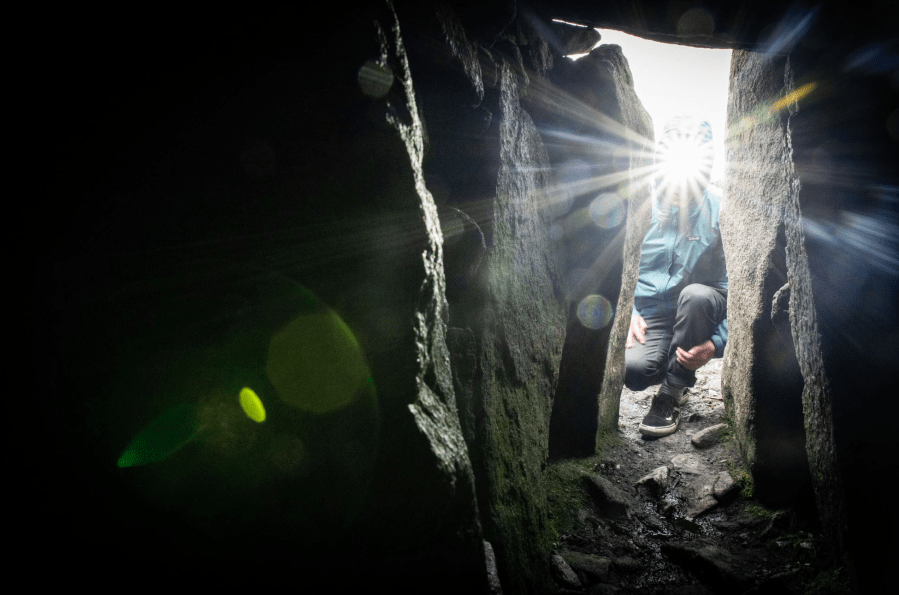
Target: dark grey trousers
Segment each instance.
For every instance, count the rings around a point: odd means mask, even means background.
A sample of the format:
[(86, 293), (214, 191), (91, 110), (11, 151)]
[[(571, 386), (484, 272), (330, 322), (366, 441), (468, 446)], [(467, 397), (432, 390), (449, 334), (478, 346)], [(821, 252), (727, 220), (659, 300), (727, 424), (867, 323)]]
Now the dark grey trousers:
[(645, 334), (645, 344), (640, 344), (634, 337), (632, 346), (625, 354), (626, 367), (625, 384), (629, 389), (637, 391), (666, 380), (670, 384), (692, 387), (696, 383), (695, 371), (686, 369), (677, 362), (676, 350), (678, 346), (688, 350), (710, 339), (717, 327), (726, 317), (726, 292), (699, 284), (691, 284), (684, 288), (679, 295), (676, 313), (672, 316), (644, 316), (647, 327)]

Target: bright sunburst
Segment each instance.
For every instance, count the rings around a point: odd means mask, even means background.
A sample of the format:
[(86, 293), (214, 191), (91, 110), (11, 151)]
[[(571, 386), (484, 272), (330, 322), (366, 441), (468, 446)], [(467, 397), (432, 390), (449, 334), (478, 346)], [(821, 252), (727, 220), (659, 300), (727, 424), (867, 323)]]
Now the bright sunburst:
[(709, 183), (714, 159), (711, 130), (707, 123), (685, 118), (677, 118), (667, 125), (664, 135), (660, 141), (656, 153), (656, 163), (658, 170), (658, 192), (674, 201), (690, 195), (700, 195)]

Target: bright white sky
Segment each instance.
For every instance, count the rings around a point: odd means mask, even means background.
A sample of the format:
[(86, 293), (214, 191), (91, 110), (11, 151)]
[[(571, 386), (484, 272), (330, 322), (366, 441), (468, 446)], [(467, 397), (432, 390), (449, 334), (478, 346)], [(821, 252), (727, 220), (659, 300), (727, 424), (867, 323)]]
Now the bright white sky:
[(636, 93), (653, 120), (656, 140), (660, 138), (665, 123), (671, 118), (678, 115), (691, 115), (707, 120), (712, 127), (715, 158), (711, 181), (723, 180), (725, 160), (724, 145), (728, 84), (731, 50), (705, 49), (654, 42), (613, 30), (599, 30), (602, 36), (600, 44), (619, 44), (628, 61), (633, 76)]

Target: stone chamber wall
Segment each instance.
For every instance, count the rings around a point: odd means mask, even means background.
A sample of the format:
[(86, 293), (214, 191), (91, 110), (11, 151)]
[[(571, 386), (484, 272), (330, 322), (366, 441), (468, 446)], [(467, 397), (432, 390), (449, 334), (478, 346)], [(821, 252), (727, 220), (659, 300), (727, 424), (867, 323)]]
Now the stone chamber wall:
[[(222, 572), (240, 558), (245, 576), (274, 563), (337, 575), (341, 585), (404, 584), (423, 578), (454, 592), (547, 593), (551, 537), (541, 473), (551, 457), (587, 456), (617, 423), (623, 352), (650, 192), (639, 174), (653, 127), (635, 94), (626, 58), (616, 46), (601, 46), (576, 63), (562, 57), (596, 44), (590, 31), (552, 24), (553, 17), (694, 45), (735, 48), (729, 108), (727, 200), (721, 223), (731, 280), (724, 390), (760, 498), (775, 507), (802, 502), (816, 511), (861, 592), (875, 591), (897, 531), (883, 477), (893, 468), (890, 364), (896, 360), (896, 75), (882, 18), (829, 5), (804, 11), (754, 3), (706, 3), (687, 20), (688, 3), (489, 2), (482, 4), (383, 2), (301, 23), (287, 14), (235, 20), (235, 29), (150, 21), (146, 31), (96, 34), (70, 55), (59, 55), (40, 89), (43, 102), (65, 89), (92, 89), (66, 106), (42, 109), (47, 128), (61, 138), (56, 182), (77, 199), (31, 218), (42, 228), (27, 272), (29, 340), (46, 439), (44, 458), (63, 463), (28, 486), (36, 494), (68, 494), (44, 513), (60, 534), (46, 554), (62, 559), (73, 546), (116, 565), (138, 558), (177, 573), (198, 564)], [(281, 415), (293, 458), (272, 468), (302, 470), (303, 481), (259, 474), (236, 494), (207, 487), (234, 466), (196, 454), (185, 467), (164, 466), (124, 479), (112, 462), (159, 394), (167, 405), (216, 385), (218, 377), (259, 364), (250, 347), (223, 346), (225, 320), (268, 308), (270, 271), (300, 282), (341, 316), (365, 354), (376, 396), (334, 414), (308, 417), (273, 404), (272, 423)], [(191, 522), (209, 517), (234, 523), (214, 544), (201, 540)], [(226, 461), (245, 466), (253, 449), (241, 434), (228, 443)], [(189, 478), (199, 486), (174, 508), (164, 488)], [(597, 194), (608, 195), (607, 225), (596, 227), (589, 208)], [(577, 306), (590, 296), (593, 327), (580, 323)], [(816, 85), (804, 100), (780, 101), (809, 82)], [(162, 29), (171, 41), (163, 50), (151, 42)]]

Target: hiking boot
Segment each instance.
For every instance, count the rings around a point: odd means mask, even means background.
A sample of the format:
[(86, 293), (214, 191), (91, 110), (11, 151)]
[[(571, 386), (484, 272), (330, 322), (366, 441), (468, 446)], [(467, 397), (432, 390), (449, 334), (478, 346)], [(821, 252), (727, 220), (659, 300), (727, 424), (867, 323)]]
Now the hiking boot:
[(677, 431), (680, 419), (680, 406), (686, 403), (688, 399), (686, 388), (664, 383), (654, 398), (649, 411), (639, 426), (640, 433), (645, 436), (660, 437), (668, 435)]

